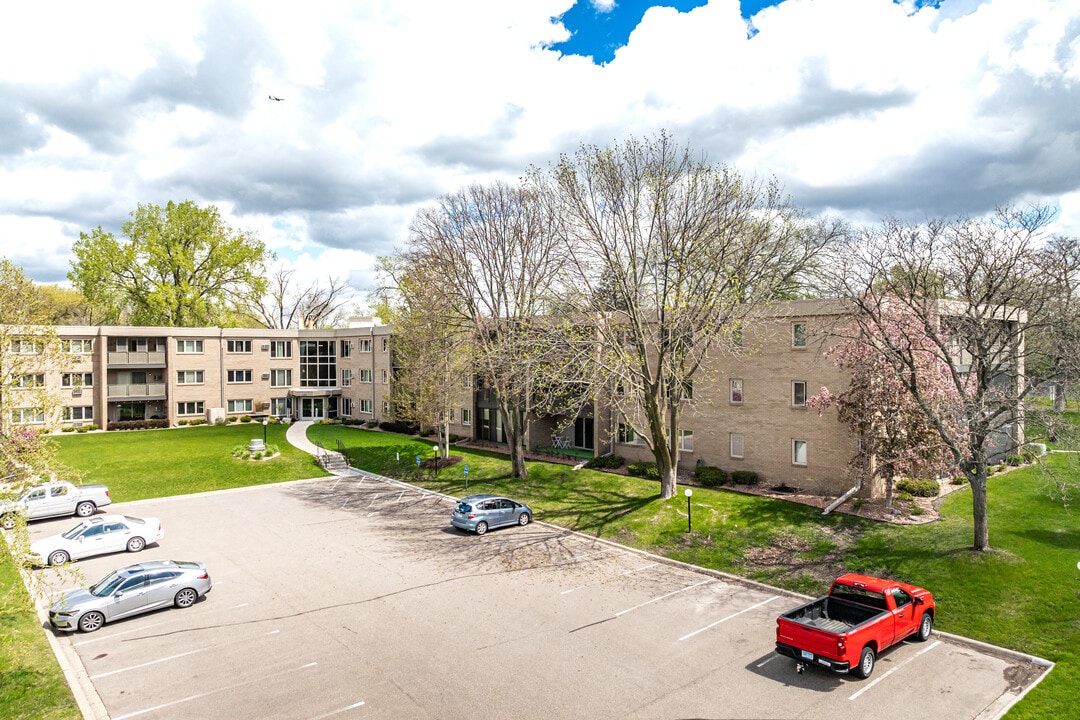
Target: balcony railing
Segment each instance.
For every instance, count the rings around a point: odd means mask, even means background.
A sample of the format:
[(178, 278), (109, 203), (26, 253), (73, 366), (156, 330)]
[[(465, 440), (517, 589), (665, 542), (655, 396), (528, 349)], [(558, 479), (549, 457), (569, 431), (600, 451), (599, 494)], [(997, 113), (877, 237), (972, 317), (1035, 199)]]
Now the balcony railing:
[(166, 361), (166, 354), (163, 350), (159, 352), (108, 352), (108, 363), (111, 365), (164, 365)]
[(154, 397), (164, 397), (166, 394), (166, 387), (165, 383), (153, 383), (151, 384), (122, 384), (116, 385), (110, 384), (108, 387), (108, 396), (111, 398), (124, 398), (129, 397), (133, 398)]

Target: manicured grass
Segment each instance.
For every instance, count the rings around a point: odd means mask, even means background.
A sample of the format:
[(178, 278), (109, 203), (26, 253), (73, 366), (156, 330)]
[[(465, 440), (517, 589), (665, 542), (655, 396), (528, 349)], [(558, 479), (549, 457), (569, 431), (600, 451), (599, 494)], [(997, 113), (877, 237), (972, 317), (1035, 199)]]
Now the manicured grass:
[(246, 446), (252, 438), (262, 439), (263, 426), (254, 422), (221, 426), (197, 426), (174, 429), (65, 435), (57, 437), (60, 461), (81, 472), (85, 481), (105, 483), (114, 502), (120, 502), (327, 476), (313, 457), (289, 444), (285, 437), (287, 425), (275, 424), (266, 426), (266, 443), (278, 447), (279, 457), (261, 461), (243, 460), (232, 457), (231, 452), (237, 446)]
[(73, 720), (82, 717), (35, 614), (29, 597), (11, 557), (5, 547), (0, 553), (0, 655), (0, 717), (14, 720), (18, 719)]
[[(463, 462), (434, 473), (416, 470), (415, 455), (432, 458), (431, 442), (337, 426), (315, 426), (308, 435), (332, 446), (340, 438), (350, 450), (354, 464), (458, 497), (479, 491), (506, 494), (529, 504), (539, 519), (684, 561), (813, 594), (826, 591), (828, 580), (843, 571), (891, 575), (932, 589), (940, 604), (937, 628), (1055, 661), (1056, 669), (1007, 715), (1011, 718), (1071, 717), (1080, 705), (1080, 570), (1080, 538), (1076, 513), (1047, 497), (1045, 477), (1037, 467), (1021, 468), (989, 480), (989, 506), (992, 553), (972, 552), (971, 498), (967, 488), (950, 495), (943, 504), (940, 521), (920, 526), (884, 525), (842, 515), (823, 516), (814, 508), (721, 490), (692, 489), (693, 534), (687, 534), (686, 499), (681, 492), (671, 500), (659, 501), (657, 482), (587, 470), (573, 471), (567, 466), (529, 463), (529, 479), (510, 480), (508, 462), (498, 454), (453, 448)], [(1048, 467), (1059, 473), (1076, 473), (1067, 456), (1058, 453), (1048, 458)], [(463, 467), (469, 465), (469, 483), (466, 491)]]

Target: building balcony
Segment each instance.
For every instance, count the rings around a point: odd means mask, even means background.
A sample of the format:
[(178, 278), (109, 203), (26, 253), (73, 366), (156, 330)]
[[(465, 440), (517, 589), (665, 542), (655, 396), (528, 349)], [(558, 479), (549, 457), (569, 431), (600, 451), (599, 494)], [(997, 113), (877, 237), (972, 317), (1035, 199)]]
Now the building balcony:
[(108, 352), (108, 365), (113, 366), (159, 366), (164, 367), (166, 364), (166, 354), (163, 350), (159, 352)]
[(153, 383), (149, 384), (124, 384), (116, 385), (110, 384), (108, 387), (108, 396), (110, 400), (131, 399), (165, 399), (166, 395), (166, 387), (165, 383)]

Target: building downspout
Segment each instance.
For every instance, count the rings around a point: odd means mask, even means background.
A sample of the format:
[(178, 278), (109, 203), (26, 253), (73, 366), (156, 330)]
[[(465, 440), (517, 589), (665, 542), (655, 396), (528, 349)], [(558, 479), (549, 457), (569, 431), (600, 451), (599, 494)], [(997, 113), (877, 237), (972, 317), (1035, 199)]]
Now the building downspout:
[(837, 499), (827, 506), (822, 512), (823, 515), (827, 515), (833, 510), (845, 502), (854, 495), (861, 489), (861, 478), (856, 480), (856, 484)]

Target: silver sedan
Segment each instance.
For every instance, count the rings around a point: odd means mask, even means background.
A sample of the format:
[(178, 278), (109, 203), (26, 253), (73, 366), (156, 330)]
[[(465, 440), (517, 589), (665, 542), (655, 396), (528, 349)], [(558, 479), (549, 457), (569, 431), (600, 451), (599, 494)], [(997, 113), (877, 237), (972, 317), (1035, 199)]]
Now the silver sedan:
[(93, 632), (108, 622), (172, 605), (181, 608), (190, 607), (202, 596), (210, 591), (212, 584), (206, 566), (198, 561), (150, 561), (124, 567), (107, 574), (102, 580), (88, 588), (68, 591), (50, 607), (49, 616), (50, 623), (56, 630), (70, 632), (76, 631)]
[(138, 552), (148, 545), (157, 542), (165, 536), (161, 522), (156, 517), (140, 518), (121, 515), (106, 515), (88, 518), (64, 533), (42, 538), (32, 543), (30, 549), (30, 561), (37, 565), (60, 565), (70, 561), (113, 552)]

